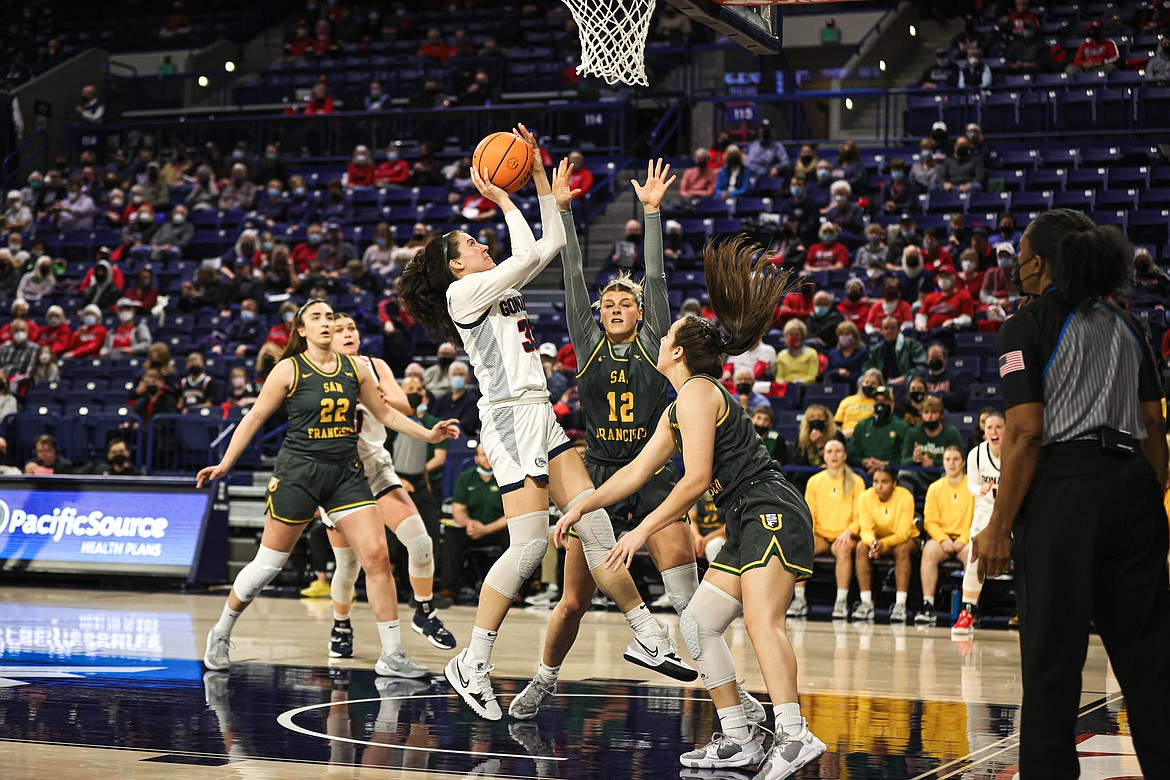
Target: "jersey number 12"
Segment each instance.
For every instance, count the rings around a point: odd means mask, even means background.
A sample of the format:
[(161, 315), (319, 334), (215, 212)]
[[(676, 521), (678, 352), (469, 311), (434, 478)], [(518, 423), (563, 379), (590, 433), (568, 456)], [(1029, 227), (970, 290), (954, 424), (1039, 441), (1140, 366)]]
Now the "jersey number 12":
[(617, 422), (630, 423), (634, 422), (634, 396), (632, 392), (625, 392), (620, 395), (620, 406), (619, 401), (618, 393), (610, 391), (607, 395), (610, 413), (609, 422)]

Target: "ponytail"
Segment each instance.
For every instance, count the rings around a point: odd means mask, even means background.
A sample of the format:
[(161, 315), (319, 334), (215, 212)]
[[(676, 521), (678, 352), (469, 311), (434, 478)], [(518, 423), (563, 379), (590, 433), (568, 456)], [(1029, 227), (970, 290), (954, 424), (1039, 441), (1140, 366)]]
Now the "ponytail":
[(458, 254), (459, 231), (453, 231), (442, 236), (432, 239), (407, 263), (397, 284), (397, 297), (402, 307), (421, 323), (429, 335), (436, 341), (459, 337), (459, 332), (450, 315), (446, 299), (446, 292), (454, 278), (449, 267), (449, 260)]
[(757, 345), (771, 325), (775, 308), (788, 293), (798, 288), (789, 272), (778, 270), (771, 262), (771, 255), (741, 234), (716, 246), (709, 243), (704, 250), (704, 268), (709, 296), (709, 303), (727, 334), (722, 351), (732, 355), (742, 354)]
[(304, 325), (304, 314), (312, 305), (322, 305), (332, 308), (326, 300), (314, 297), (301, 306), (296, 312), (291, 327), (288, 341), (277, 362), (293, 357), (306, 351), (308, 342), (299, 332), (299, 328)]

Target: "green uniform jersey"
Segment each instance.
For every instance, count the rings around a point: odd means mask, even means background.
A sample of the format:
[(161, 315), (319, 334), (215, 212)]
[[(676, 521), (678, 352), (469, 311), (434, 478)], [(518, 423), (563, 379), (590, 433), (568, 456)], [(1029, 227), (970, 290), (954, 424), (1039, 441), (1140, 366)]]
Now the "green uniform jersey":
[[(730, 499), (736, 496), (749, 485), (767, 479), (783, 480), (783, 478), (748, 415), (736, 400), (731, 397), (718, 381), (706, 375), (694, 374), (687, 382), (698, 379), (709, 381), (718, 388), (724, 399), (726, 409), (716, 428), (712, 469), (712, 480), (709, 491), (718, 507), (726, 508)], [(669, 419), (677, 448), (683, 453), (683, 442), (677, 419), (676, 401), (669, 405)]]
[(578, 384), (581, 409), (586, 423), (587, 461), (600, 465), (625, 465), (636, 457), (652, 433), (667, 405), (667, 381), (656, 369), (656, 354), (647, 349), (640, 335), (628, 344), (615, 344), (603, 336), (590, 356), (578, 370)]
[(285, 402), (288, 419), (288, 431), (285, 437), (282, 450), (291, 454), (329, 462), (356, 461), (359, 429), (356, 420), (360, 388), (358, 369), (352, 357), (335, 354), (336, 368), (331, 374), (318, 369), (303, 353), (293, 356), (294, 380)]

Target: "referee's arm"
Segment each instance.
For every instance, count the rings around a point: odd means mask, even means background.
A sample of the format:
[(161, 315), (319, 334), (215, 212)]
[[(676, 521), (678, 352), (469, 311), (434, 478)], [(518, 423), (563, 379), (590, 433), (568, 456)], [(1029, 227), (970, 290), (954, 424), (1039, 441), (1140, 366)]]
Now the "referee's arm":
[(1141, 410), (1147, 435), (1146, 439), (1141, 446), (1145, 457), (1153, 469), (1164, 495), (1166, 491), (1168, 472), (1170, 468), (1170, 449), (1167, 444), (1166, 437), (1166, 424), (1163, 416), (1161, 400), (1141, 403)]

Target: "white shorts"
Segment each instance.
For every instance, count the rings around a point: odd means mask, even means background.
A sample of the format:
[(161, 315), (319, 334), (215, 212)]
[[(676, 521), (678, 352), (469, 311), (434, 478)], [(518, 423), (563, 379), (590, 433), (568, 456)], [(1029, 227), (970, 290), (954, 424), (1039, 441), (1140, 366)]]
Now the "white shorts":
[(494, 407), (481, 411), (481, 441), (502, 494), (521, 488), (528, 476), (547, 483), (548, 475), (548, 462), (572, 447), (549, 402), (543, 402)]
[(990, 521), (990, 515), (983, 515), (979, 512), (975, 512), (973, 518), (969, 538), (974, 538), (975, 536), (986, 528)]
[(385, 449), (381, 449), (362, 461), (368, 483), (375, 499), (380, 498), (392, 490), (402, 487), (402, 483), (395, 470), (391, 453)]
[(328, 514), (323, 507), (319, 507), (320, 518), (323, 525), (330, 529), (336, 529), (336, 523), (350, 515), (368, 508), (368, 506), (362, 506), (360, 507), (355, 507), (336, 512), (332, 515)]

